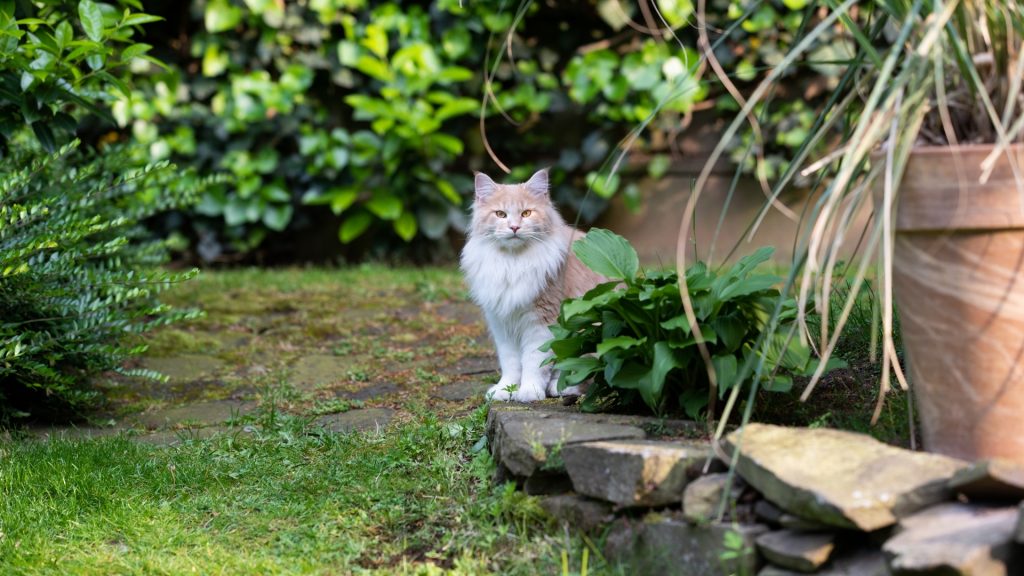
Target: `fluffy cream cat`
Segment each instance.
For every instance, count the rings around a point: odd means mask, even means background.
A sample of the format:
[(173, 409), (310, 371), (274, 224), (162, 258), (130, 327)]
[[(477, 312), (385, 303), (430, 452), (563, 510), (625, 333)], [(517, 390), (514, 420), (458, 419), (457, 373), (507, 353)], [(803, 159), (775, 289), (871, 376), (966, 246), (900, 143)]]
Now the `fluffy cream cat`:
[(468, 240), (461, 256), (461, 265), (473, 299), (482, 309), (496, 345), (502, 375), (499, 382), (488, 391), (487, 395), (495, 400), (529, 402), (557, 395), (558, 374), (549, 366), (542, 366), (548, 355), (537, 348), (552, 337), (548, 327), (557, 317), (564, 298), (579, 296), (606, 279), (587, 268), (571, 253), (571, 243), (584, 234), (565, 223), (550, 200), (547, 170), (539, 170), (524, 184), (500, 185), (484, 174), (477, 173), (475, 179), (475, 197)]

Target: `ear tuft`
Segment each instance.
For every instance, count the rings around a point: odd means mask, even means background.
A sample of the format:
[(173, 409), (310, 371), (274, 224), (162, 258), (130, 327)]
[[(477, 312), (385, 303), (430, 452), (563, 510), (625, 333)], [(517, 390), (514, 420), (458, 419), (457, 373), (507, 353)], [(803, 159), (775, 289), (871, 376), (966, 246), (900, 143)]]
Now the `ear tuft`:
[(474, 172), (475, 176), (474, 180), (475, 190), (475, 195), (477, 199), (484, 199), (491, 195), (494, 191), (496, 186), (495, 182), (488, 176), (481, 172)]
[(539, 170), (525, 183), (525, 187), (533, 194), (537, 196), (547, 196), (549, 192), (549, 183), (548, 168), (544, 168)]

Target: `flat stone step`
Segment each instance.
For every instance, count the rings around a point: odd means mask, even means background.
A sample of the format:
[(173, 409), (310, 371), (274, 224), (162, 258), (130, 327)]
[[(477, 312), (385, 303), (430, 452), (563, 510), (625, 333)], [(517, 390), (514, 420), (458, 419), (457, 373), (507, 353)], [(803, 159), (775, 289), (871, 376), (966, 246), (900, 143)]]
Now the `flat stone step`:
[(492, 409), (488, 417), (488, 429), (492, 455), (496, 461), (515, 476), (528, 477), (539, 471), (552, 472), (564, 472), (565, 468), (561, 458), (561, 452), (565, 447), (580, 443), (605, 440), (634, 439), (644, 438), (644, 431), (634, 426), (593, 422), (583, 418), (561, 416), (555, 413), (526, 410)]
[(701, 466), (714, 455), (708, 442), (687, 443), (641, 440), (614, 440), (573, 444), (562, 449), (562, 457), (575, 491), (581, 494), (610, 502), (620, 507), (652, 507), (681, 503), (684, 488), (688, 482), (688, 469)]
[(837, 527), (871, 531), (890, 526), (900, 518), (951, 497), (948, 480), (966, 466), (965, 462), (943, 456), (906, 450), (887, 445), (866, 435), (830, 429), (791, 428), (759, 424), (750, 424), (728, 436), (725, 443), (729, 453), (739, 450), (737, 472), (751, 485), (776, 505), (802, 518)]

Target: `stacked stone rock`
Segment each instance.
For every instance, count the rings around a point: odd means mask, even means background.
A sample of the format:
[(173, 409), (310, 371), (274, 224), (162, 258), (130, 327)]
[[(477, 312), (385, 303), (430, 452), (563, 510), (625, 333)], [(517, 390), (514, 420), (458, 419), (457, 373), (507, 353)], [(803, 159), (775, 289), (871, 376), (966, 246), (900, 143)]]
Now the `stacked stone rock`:
[(860, 434), (827, 429), (804, 429), (752, 424), (729, 435), (717, 455), (735, 461), (734, 473), (717, 457), (708, 441), (672, 439), (696, 433), (693, 423), (504, 406), (492, 408), (486, 428), (501, 480), (515, 480), (529, 493), (544, 494), (543, 507), (574, 528), (603, 536), (606, 559), (625, 565), (630, 574), (713, 576), (728, 574), (862, 576), (945, 575), (1024, 576), (1024, 466), (996, 460), (971, 464), (942, 456), (896, 448)]

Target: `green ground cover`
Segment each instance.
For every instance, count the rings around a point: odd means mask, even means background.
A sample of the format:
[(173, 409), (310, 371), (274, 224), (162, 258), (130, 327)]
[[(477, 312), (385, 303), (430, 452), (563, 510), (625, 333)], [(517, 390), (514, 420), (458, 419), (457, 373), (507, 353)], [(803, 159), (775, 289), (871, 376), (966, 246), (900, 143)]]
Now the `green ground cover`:
[[(615, 573), (598, 555), (599, 545), (547, 521), (535, 498), (490, 481), (495, 467), (482, 443), (485, 409), (480, 394), (496, 379), (493, 352), (478, 310), (468, 301), (457, 270), (366, 267), (346, 269), (241, 270), (206, 273), (168, 293), (172, 304), (204, 308), (206, 316), (190, 323), (171, 326), (144, 337), (150, 348), (138, 366), (159, 369), (172, 376), (167, 384), (111, 375), (98, 382), (109, 401), (69, 430), (37, 425), (0, 434), (0, 574), (339, 574), (350, 573), (409, 574), (531, 574), (580, 573), (585, 559), (590, 574)], [(807, 405), (775, 393), (762, 414), (791, 424), (866, 426), (874, 399), (870, 375), (855, 370), (823, 384)], [(906, 417), (895, 403), (891, 423), (875, 432), (897, 442)]]

